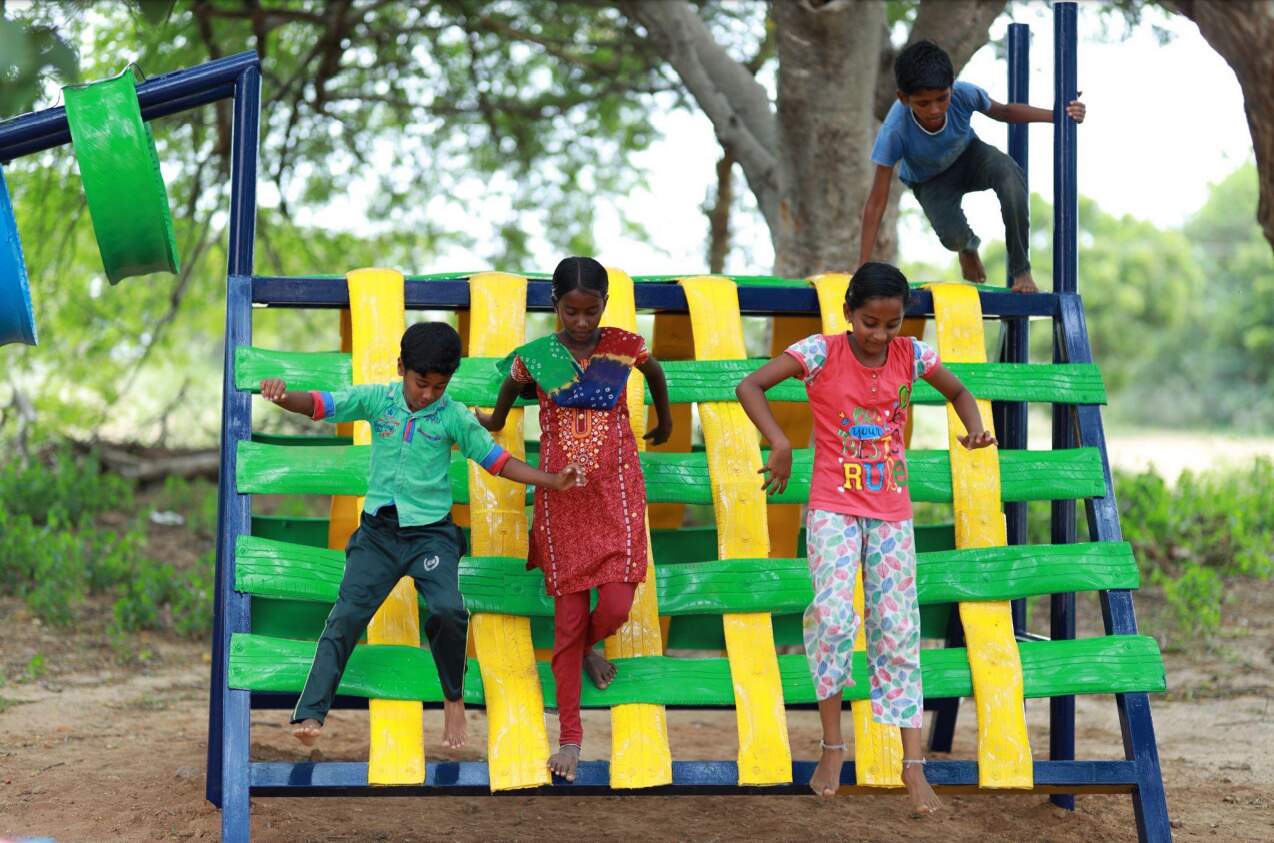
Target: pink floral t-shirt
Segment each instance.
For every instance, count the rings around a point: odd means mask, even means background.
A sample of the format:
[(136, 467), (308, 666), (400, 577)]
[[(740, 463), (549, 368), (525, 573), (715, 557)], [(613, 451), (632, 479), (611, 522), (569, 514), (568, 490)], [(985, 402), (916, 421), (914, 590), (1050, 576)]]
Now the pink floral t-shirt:
[(809, 498), (810, 508), (897, 522), (912, 518), (904, 440), (904, 430), (914, 381), (932, 370), (940, 362), (936, 349), (912, 337), (895, 337), (888, 347), (884, 364), (877, 368), (866, 367), (852, 352), (847, 333), (831, 335), (811, 335), (785, 350), (801, 364), (814, 423), (814, 462)]

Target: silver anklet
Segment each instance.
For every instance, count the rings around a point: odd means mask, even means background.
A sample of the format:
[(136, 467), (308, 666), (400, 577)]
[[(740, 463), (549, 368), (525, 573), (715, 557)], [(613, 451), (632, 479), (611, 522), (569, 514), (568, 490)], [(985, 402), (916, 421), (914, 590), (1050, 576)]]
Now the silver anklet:
[(904, 758), (902, 762), (905, 769), (906, 768), (919, 765), (923, 767), (927, 764), (926, 759), (906, 759)]
[(846, 743), (832, 744), (828, 744), (820, 739), (820, 746), (822, 750), (836, 750), (845, 751), (847, 747)]

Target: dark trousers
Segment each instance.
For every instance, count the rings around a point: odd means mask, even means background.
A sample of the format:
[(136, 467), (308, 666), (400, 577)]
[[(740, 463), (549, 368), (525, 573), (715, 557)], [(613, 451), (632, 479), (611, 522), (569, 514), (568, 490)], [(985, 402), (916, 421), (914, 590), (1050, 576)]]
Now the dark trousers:
[(599, 598), (596, 608), (590, 613), (590, 590), (555, 597), (555, 636), (551, 667), (555, 678), (560, 727), (560, 744), (581, 745), (583, 734), (580, 713), (582, 662), (587, 650), (616, 632), (627, 620), (637, 587), (637, 583), (616, 582), (600, 584), (597, 589)]
[(1024, 175), (1016, 162), (1003, 152), (975, 137), (950, 167), (927, 181), (912, 185), (912, 190), (943, 245), (951, 251), (975, 251), (981, 241), (971, 230), (961, 206), (964, 194), (993, 189), (999, 200), (1004, 224), (1010, 278), (1030, 269), (1029, 254), (1029, 199)]
[(463, 534), (450, 517), (424, 526), (400, 527), (396, 507), (388, 506), (375, 515), (363, 514), (359, 526), (346, 547), (346, 564), (336, 604), (328, 616), (305, 687), (292, 716), (293, 724), (310, 718), (322, 722), (330, 708), (350, 654), (378, 608), (403, 576), (412, 576), (418, 592), (424, 597), (427, 610), (425, 629), (445, 697), (449, 700), (462, 699), (468, 617), (458, 586), (458, 561), (466, 551)]

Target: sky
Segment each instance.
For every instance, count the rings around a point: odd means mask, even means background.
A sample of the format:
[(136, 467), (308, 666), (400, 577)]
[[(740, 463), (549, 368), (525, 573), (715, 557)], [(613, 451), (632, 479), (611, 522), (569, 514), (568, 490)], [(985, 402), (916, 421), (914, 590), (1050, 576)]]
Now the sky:
[[(1080, 4), (1078, 79), (1089, 116), (1078, 132), (1079, 193), (1094, 198), (1103, 210), (1117, 215), (1130, 214), (1165, 227), (1178, 225), (1205, 202), (1209, 183), (1218, 181), (1253, 155), (1241, 91), (1232, 71), (1187, 19), (1150, 9), (1130, 38), (1120, 39), (1118, 30), (1103, 36), (1097, 15)], [(656, 115), (653, 122), (664, 138), (635, 159), (648, 173), (648, 188), (630, 195), (599, 215), (596, 231), (603, 261), (643, 275), (703, 270), (707, 221), (700, 208), (713, 181), (719, 150), (709, 122), (701, 113), (671, 112)], [(1052, 10), (1043, 2), (1026, 4), (1016, 10), (1014, 21), (1032, 26), (1030, 102), (1043, 107), (1052, 106)], [(774, 260), (768, 233), (756, 212), (734, 216), (736, 249), (728, 260), (726, 271), (736, 274), (768, 273)], [(903, 198), (904, 221), (900, 228), (901, 254), (905, 260), (945, 264), (951, 259), (928, 227), (909, 192)], [(990, 44), (973, 56), (960, 77), (986, 88), (995, 101), (1007, 100), (1007, 68)], [(1049, 200), (1052, 192), (1052, 128), (1045, 123), (1030, 127), (1029, 185)], [(985, 242), (1002, 239), (1003, 229), (994, 195), (988, 192), (968, 197), (964, 208), (972, 226)], [(973, 126), (981, 138), (1005, 149), (1007, 127), (976, 114)], [(652, 243), (640, 243), (621, 231), (620, 214), (647, 227)], [(442, 269), (473, 263), (472, 255), (442, 255)], [(1003, 40), (1009, 20), (1003, 17), (992, 26), (991, 42)], [(1160, 44), (1150, 24), (1158, 25), (1174, 36), (1165, 46)], [(555, 255), (537, 250), (540, 267), (551, 268)], [(747, 189), (740, 175), (736, 190)]]

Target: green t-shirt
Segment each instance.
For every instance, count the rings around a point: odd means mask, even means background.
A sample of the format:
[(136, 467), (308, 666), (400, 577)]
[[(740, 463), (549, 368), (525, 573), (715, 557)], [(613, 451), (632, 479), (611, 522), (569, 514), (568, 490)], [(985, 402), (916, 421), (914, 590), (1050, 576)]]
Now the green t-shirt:
[(396, 504), (400, 526), (416, 526), (438, 522), (450, 512), (453, 503), (448, 472), (453, 442), (462, 454), (497, 476), (510, 456), (491, 436), (464, 405), (445, 396), (419, 411), (409, 412), (400, 380), (386, 384), (359, 385), (335, 392), (314, 391), (314, 419), (332, 422), (369, 421), (372, 431), (369, 478), (363, 511), (374, 514), (386, 505)]

